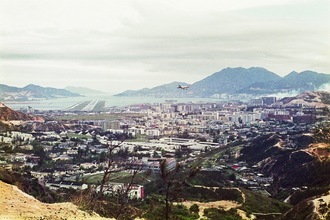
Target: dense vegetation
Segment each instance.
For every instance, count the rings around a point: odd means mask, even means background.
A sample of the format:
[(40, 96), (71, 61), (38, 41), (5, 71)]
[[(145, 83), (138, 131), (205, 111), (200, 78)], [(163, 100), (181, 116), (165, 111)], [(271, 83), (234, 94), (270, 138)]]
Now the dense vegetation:
[(248, 213), (248, 214), (255, 213), (282, 213), (289, 210), (291, 206), (287, 204), (271, 198), (266, 197), (248, 190), (242, 189), (241, 189), (244, 194), (246, 199), (244, 204), (242, 205), (242, 209)]
[(237, 210), (235, 209), (231, 209), (227, 211), (223, 210), (225, 209), (215, 208), (208, 208), (210, 209), (205, 209), (204, 212), (206, 217), (211, 220), (220, 220), (218, 219), (225, 220), (241, 220), (242, 218), (237, 214)]

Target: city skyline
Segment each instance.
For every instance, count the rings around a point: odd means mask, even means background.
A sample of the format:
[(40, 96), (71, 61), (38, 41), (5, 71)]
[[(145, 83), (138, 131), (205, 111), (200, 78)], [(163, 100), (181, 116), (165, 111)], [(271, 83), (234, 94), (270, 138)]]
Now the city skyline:
[(326, 0), (314, 1), (297, 0), (267, 1), (256, 0), (247, 2), (241, 0), (233, 2), (215, 1), (137, 1), (44, 1), (31, 0), (25, 1), (10, 1), (0, 0), (0, 71), (1, 83), (19, 87), (32, 83), (43, 86), (61, 88), (68, 86), (81, 86), (113, 93), (117, 93), (129, 89), (149, 88), (175, 81), (193, 83), (227, 67), (236, 67), (241, 66), (247, 68), (255, 66), (263, 67), (281, 76), (285, 76), (292, 71), (312, 70), (322, 73), (329, 73), (330, 37), (330, 5)]

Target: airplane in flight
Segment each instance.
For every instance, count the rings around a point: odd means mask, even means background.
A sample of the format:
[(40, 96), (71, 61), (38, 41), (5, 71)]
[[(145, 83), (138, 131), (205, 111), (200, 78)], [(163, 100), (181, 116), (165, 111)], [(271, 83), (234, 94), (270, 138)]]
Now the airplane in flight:
[(186, 90), (190, 87), (190, 85), (184, 86), (178, 85), (179, 86), (176, 88)]

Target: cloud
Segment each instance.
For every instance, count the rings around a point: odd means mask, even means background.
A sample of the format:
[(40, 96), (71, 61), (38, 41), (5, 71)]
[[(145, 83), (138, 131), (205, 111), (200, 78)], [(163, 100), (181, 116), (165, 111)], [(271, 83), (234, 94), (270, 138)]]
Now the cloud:
[(330, 90), (330, 83), (325, 83), (323, 84), (316, 90), (321, 91), (325, 91), (329, 92)]
[[(330, 48), (329, 36), (330, 32), (325, 18), (330, 18), (326, 13), (320, 13), (316, 16), (304, 12), (306, 8), (313, 9), (309, 12), (324, 11), (329, 4), (321, 0), (323, 8), (302, 0), (263, 1), (259, 0), (230, 2), (221, 0), (195, 1), (154, 0), (138, 1), (123, 0), (119, 1), (60, 1), (51, 1), (44, 2), (35, 0), (19, 1), (14, 0), (6, 1), (2, 0), (4, 7), (0, 7), (0, 66), (1, 74), (7, 74), (4, 82), (24, 81), (43, 79), (48, 83), (58, 84), (69, 83), (85, 83), (89, 81), (97, 81), (96, 87), (101, 86), (113, 91), (122, 88), (116, 82), (136, 88), (150, 87), (173, 81), (183, 81), (193, 83), (223, 68), (241, 66), (246, 67), (261, 66), (281, 75), (285, 75), (293, 70), (300, 71), (307, 69), (323, 72), (329, 72), (330, 66), (328, 60)], [(65, 81), (56, 75), (65, 76)], [(34, 77), (23, 78), (27, 74)]]

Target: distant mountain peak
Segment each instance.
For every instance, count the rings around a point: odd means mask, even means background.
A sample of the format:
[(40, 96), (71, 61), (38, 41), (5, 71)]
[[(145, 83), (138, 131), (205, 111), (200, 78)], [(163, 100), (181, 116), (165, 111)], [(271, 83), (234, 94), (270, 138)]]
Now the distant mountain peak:
[(115, 95), (118, 96), (144, 96), (163, 97), (185, 97), (185, 96), (187, 92), (186, 91), (178, 90), (177, 87), (179, 85), (186, 86), (191, 84), (189, 84), (185, 82), (182, 82), (175, 81), (170, 83), (154, 87), (149, 89), (150, 88), (145, 88), (138, 90), (127, 90), (121, 93)]
[(176, 91), (174, 84), (188, 85), (181, 82), (174, 82), (149, 89), (141, 90), (132, 90), (117, 94), (123, 96), (145, 96), (168, 97), (211, 97), (215, 95), (226, 94), (240, 94), (263, 95), (276, 94), (274, 93), (301, 92), (311, 90), (317, 90), (322, 85), (330, 82), (330, 75), (328, 74), (319, 73), (307, 70), (300, 73), (293, 71), (284, 77), (281, 77), (275, 73), (268, 70), (262, 67), (251, 67), (247, 68), (241, 67), (227, 67), (206, 77), (203, 79), (192, 84), (189, 89), (183, 92)]
[(280, 79), (280, 76), (263, 68), (257, 67), (246, 68), (240, 67), (236, 67), (234, 68), (226, 68), (209, 76), (204, 79), (197, 82), (192, 85), (195, 94), (199, 94), (203, 97), (209, 97), (215, 94), (220, 94), (224, 93), (231, 94), (236, 92), (243, 88), (255, 83), (267, 82), (276, 80)]
[(36, 87), (41, 88), (41, 86), (33, 84), (29, 84), (23, 88)]
[(105, 94), (106, 92), (101, 91), (92, 89), (85, 87), (77, 86), (79, 87), (75, 86), (68, 86), (64, 88), (65, 90), (75, 93), (87, 95), (90, 94)]

